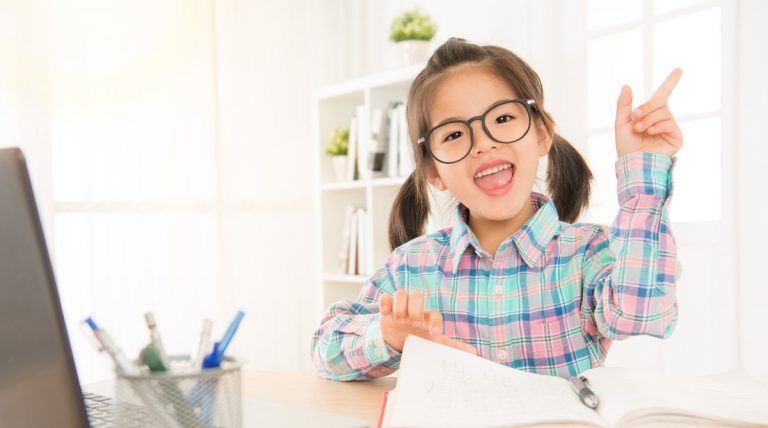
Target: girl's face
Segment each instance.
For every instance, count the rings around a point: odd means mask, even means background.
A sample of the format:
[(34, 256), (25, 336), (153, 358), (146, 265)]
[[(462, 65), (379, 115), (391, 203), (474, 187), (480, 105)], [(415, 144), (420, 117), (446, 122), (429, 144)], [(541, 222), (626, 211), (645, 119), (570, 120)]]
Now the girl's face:
[[(449, 190), (463, 204), (469, 208), (472, 217), (496, 221), (509, 220), (519, 215), (530, 199), (538, 164), (538, 158), (547, 154), (551, 140), (544, 126), (534, 119), (525, 137), (513, 143), (504, 144), (496, 142), (487, 135), (478, 119), (472, 122), (475, 143), (467, 157), (457, 163), (445, 164), (433, 160), (436, 169), (428, 174), (430, 183), (441, 190)], [(430, 128), (449, 118), (458, 118), (463, 120), (480, 115), (496, 102), (505, 99), (514, 99), (519, 97), (506, 82), (486, 68), (472, 64), (460, 66), (450, 71), (437, 86), (428, 116)], [(485, 119), (487, 124), (506, 119), (489, 116)], [(500, 170), (488, 175), (493, 168)]]

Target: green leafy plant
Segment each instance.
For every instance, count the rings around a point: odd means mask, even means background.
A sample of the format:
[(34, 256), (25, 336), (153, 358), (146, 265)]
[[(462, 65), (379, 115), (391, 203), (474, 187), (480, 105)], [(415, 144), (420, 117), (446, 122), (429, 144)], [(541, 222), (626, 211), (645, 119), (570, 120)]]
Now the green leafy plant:
[(405, 12), (394, 19), (391, 28), (390, 39), (395, 42), (407, 40), (423, 40), (427, 41), (431, 40), (437, 31), (437, 27), (430, 19), (429, 15), (420, 11), (419, 8)]
[(349, 128), (338, 128), (331, 134), (331, 139), (328, 145), (325, 150), (326, 154), (333, 156), (340, 156), (347, 155), (348, 151), (349, 141)]

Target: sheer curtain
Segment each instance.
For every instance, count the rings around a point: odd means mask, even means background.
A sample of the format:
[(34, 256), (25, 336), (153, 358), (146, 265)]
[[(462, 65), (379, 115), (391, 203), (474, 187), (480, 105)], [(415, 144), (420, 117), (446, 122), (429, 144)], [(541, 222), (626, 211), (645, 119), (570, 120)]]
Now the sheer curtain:
[(221, 335), (238, 308), (247, 313), (231, 352), (258, 369), (298, 370), (304, 367), (315, 316), (312, 283), (311, 225), (310, 90), (324, 76), (322, 67), (311, 67), (316, 60), (313, 13), (320, 7), (303, 0), (276, 4), (230, 1), (194, 0), (115, 2), (80, 0), (66, 2), (0, 0), (0, 146), (20, 145), (27, 152), (81, 381), (89, 382), (110, 374), (109, 360), (96, 352), (78, 324), (88, 315), (109, 330), (130, 357), (149, 340), (142, 314), (154, 311), (169, 351), (184, 354), (193, 351), (204, 318), (214, 319), (214, 336)]

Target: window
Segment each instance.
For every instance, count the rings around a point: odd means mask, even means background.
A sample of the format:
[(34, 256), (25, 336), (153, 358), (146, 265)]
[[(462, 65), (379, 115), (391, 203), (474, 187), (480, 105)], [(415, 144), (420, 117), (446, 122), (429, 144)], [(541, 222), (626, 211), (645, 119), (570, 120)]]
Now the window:
[[(586, 153), (594, 165), (610, 164), (615, 157), (613, 126), (615, 118), (615, 103), (622, 85), (627, 83), (633, 88), (634, 106), (648, 99), (671, 70), (676, 67), (682, 67), (685, 73), (669, 100), (670, 107), (684, 133), (685, 143), (678, 155), (686, 160), (675, 165), (675, 185), (674, 208), (669, 212), (673, 222), (703, 222), (718, 221), (722, 218), (721, 187), (722, 172), (721, 139), (722, 106), (721, 93), (721, 9), (718, 2), (686, 1), (644, 1), (613, 2), (605, 0), (588, 0), (586, 9), (587, 109), (588, 120)], [(596, 177), (591, 218), (605, 222), (610, 220), (618, 208), (615, 193), (615, 177), (612, 170), (593, 167)]]
[[(571, 85), (564, 89), (572, 92), (566, 111), (585, 112), (568, 132), (577, 135), (576, 142), (589, 161), (595, 176), (592, 204), (582, 221), (611, 224), (617, 212), (616, 179), (613, 167), (616, 158), (614, 128), (616, 102), (622, 85), (629, 84), (633, 90), (633, 107), (646, 101), (672, 69), (679, 66), (685, 72), (669, 101), (670, 108), (682, 129), (685, 141), (674, 170), (674, 194), (670, 208), (670, 220), (677, 244), (677, 256), (683, 271), (675, 289), (681, 311), (675, 334), (665, 342), (643, 336), (615, 343), (605, 364), (641, 367), (691, 374), (707, 374), (730, 369), (737, 364), (736, 284), (733, 273), (734, 213), (733, 147), (725, 137), (733, 134), (732, 93), (733, 34), (733, 5), (722, 1), (682, 0), (669, 1), (639, 0), (616, 2), (602, 0), (563, 3), (565, 54), (570, 60), (565, 70), (570, 82), (583, 82), (583, 86)], [(711, 337), (721, 338), (720, 343), (712, 343)]]

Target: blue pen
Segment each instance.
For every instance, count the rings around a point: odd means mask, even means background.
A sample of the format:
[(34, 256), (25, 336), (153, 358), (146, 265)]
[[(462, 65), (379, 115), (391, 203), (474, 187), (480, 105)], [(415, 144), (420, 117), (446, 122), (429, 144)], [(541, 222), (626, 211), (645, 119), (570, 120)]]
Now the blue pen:
[[(201, 403), (200, 419), (206, 427), (213, 427), (213, 413), (215, 396), (218, 384), (218, 379), (201, 379), (192, 390), (189, 399), (194, 404)], [(202, 369), (208, 369), (220, 367), (225, 352), (238, 328), (241, 321), (244, 315), (244, 311), (239, 311), (225, 333), (221, 341), (215, 342), (211, 353), (205, 356), (203, 360)]]
[(214, 343), (214, 348), (212, 352), (203, 359), (203, 369), (220, 367), (221, 362), (223, 359), (224, 354), (238, 328), (241, 321), (244, 316), (244, 312), (239, 310), (220, 342)]

